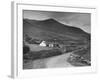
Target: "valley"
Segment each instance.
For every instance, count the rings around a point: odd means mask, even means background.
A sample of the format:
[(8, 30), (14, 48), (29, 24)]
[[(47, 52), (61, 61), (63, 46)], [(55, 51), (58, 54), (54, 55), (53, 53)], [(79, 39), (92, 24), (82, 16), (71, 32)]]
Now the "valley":
[[(23, 30), (24, 28), (23, 35), (23, 69), (37, 69), (41, 68), (64, 67), (69, 67), (86, 66), (90, 66), (91, 64), (91, 51), (91, 42), (90, 37), (91, 35), (78, 28), (60, 23), (53, 19), (51, 19), (40, 21), (24, 19), (23, 22)], [(41, 44), (43, 45), (40, 45)]]

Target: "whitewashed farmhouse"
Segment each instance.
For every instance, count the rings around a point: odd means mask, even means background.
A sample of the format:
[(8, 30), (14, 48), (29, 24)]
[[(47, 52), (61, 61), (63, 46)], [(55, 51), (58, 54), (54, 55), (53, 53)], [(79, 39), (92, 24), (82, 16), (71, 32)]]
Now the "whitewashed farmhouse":
[(42, 41), (39, 45), (40, 46), (46, 47), (46, 41)]

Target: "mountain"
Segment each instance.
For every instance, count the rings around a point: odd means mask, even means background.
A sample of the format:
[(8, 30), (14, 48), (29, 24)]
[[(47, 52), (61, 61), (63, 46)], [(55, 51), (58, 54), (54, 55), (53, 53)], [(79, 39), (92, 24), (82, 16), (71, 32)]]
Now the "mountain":
[(65, 25), (53, 19), (39, 20), (35, 20), (23, 19), (23, 34), (28, 34), (30, 36), (35, 39), (44, 39), (42, 40), (52, 39), (67, 40), (75, 40), (86, 41), (90, 39), (90, 35), (91, 34), (87, 33), (81, 29), (79, 28), (67, 25)]

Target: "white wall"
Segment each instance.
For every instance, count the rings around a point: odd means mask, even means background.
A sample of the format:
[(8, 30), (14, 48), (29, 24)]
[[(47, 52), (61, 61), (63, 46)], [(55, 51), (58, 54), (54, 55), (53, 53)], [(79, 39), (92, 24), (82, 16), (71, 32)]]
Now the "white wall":
[[(10, 40), (11, 36), (11, 0), (1, 0), (0, 3), (0, 55), (1, 53), (0, 58), (0, 80), (11, 80), (10, 76), (9, 78), (10, 74), (10, 69), (11, 65), (10, 67), (11, 61), (10, 62), (11, 58), (11, 40), (10, 42), (11, 38)], [(60, 76), (40, 78), (26, 79), (24, 80), (34, 80), (32, 79), (37, 80), (100, 80), (100, 68), (99, 70), (100, 64), (100, 57), (99, 59), (100, 55), (99, 47), (100, 41), (99, 43), (100, 39), (100, 35), (99, 37), (100, 31), (100, 22), (99, 24), (100, 18), (100, 4), (99, 0), (28, 0), (27, 1), (32, 2), (31, 1), (33, 2), (31, 3), (43, 4), (47, 4), (62, 5), (66, 5), (64, 6), (69, 5), (84, 6), (88, 7), (89, 6), (97, 7), (98, 9), (98, 16), (97, 14), (98, 25), (95, 29), (98, 31), (94, 33), (98, 35), (95, 36), (96, 41), (96, 45), (93, 46), (97, 46), (94, 48), (97, 48), (97, 52), (96, 52), (98, 55), (98, 71), (97, 73), (83, 74), (76, 74), (72, 75)], [(24, 0), (25, 2), (26, 0)]]

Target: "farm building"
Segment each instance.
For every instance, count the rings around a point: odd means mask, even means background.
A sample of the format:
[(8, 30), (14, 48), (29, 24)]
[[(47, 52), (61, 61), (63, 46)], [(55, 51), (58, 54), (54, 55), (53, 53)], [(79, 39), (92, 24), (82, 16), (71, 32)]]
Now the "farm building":
[(42, 41), (39, 45), (40, 46), (46, 47), (47, 43), (46, 45), (46, 41)]
[(58, 44), (54, 42), (42, 41), (41, 42), (39, 45), (39, 46), (48, 47), (60, 47), (59, 44)]

